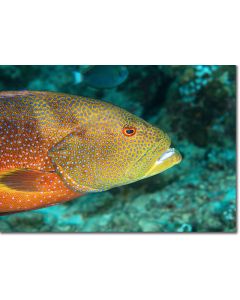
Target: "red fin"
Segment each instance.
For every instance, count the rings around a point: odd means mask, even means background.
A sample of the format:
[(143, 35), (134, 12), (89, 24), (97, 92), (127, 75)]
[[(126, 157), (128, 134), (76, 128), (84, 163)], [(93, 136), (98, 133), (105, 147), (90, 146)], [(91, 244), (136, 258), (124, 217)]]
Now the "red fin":
[(30, 192), (43, 192), (48, 190), (49, 188), (49, 183), (51, 179), (51, 175), (54, 175), (50, 172), (44, 172), (36, 170), (15, 169), (17, 170), (13, 170), (0, 174), (0, 190), (2, 185), (7, 188), (19, 191)]
[(73, 191), (67, 188), (60, 177), (54, 172), (45, 172), (36, 170), (20, 169), (11, 169), (13, 170), (0, 171), (0, 216), (10, 213), (14, 213), (37, 209), (57, 204), (71, 200), (80, 196), (81, 194)]

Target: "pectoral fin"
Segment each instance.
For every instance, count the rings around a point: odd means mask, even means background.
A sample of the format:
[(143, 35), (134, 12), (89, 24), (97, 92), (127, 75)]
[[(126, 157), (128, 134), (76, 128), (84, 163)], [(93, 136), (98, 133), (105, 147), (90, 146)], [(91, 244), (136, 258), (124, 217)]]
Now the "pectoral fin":
[(44, 192), (49, 191), (49, 184), (51, 180), (51, 176), (53, 176), (53, 172), (45, 172), (36, 170), (20, 169), (15, 169), (13, 170), (12, 170), (0, 173), (0, 190), (3, 189), (7, 190), (6, 189), (19, 191), (26, 192)]

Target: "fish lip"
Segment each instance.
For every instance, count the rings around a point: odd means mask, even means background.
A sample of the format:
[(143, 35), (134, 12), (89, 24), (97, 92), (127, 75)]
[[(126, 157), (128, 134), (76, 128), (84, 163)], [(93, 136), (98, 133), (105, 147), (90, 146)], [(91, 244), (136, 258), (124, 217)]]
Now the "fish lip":
[[(148, 153), (154, 153), (158, 152), (159, 153), (158, 149), (160, 148), (161, 140), (160, 142), (155, 144), (150, 148), (145, 151), (137, 160), (134, 164), (138, 163), (142, 158), (143, 160), (143, 157), (147, 156)], [(160, 156), (157, 160), (157, 161), (160, 160), (163, 155), (167, 152), (171, 150), (177, 151), (176, 150), (175, 148), (167, 148), (167, 150), (166, 150), (163, 152), (162, 152)]]
[[(125, 177), (133, 182), (134, 177), (133, 176), (128, 174), (131, 169), (140, 161), (146, 156), (150, 153), (154, 156), (151, 160), (151, 165), (149, 165), (147, 170), (145, 172), (141, 179), (143, 179), (160, 173), (170, 168), (175, 165), (180, 163), (182, 159), (182, 157), (180, 153), (177, 149), (169, 147), (164, 149), (166, 150), (160, 148), (161, 145), (162, 144), (158, 143), (143, 153), (134, 164), (131, 164), (124, 174)], [(157, 169), (160, 171), (155, 172), (156, 170)]]
[(182, 158), (181, 154), (180, 153), (177, 149), (173, 148), (167, 148), (165, 151), (161, 152), (160, 157), (158, 153), (158, 155), (153, 162), (153, 163), (146, 173), (144, 177), (144, 178), (158, 174), (165, 171), (166, 170), (181, 162)]
[(160, 165), (166, 162), (171, 161), (173, 166), (174, 165), (179, 164), (182, 160), (182, 156), (180, 152), (175, 148), (168, 148), (167, 150), (163, 152), (157, 160), (156, 163), (156, 165)]
[(159, 164), (160, 164), (168, 159), (173, 156), (177, 154), (178, 155), (178, 159), (181, 160), (181, 154), (174, 148), (168, 148), (167, 150), (163, 152), (157, 160), (156, 163)]

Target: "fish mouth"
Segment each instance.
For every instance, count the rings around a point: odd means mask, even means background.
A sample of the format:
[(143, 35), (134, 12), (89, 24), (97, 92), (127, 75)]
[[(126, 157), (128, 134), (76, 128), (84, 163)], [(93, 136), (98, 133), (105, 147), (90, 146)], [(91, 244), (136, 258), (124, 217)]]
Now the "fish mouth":
[(182, 157), (179, 151), (174, 148), (170, 148), (168, 149), (163, 153), (161, 155), (157, 161), (156, 162), (158, 165), (163, 163), (170, 159), (176, 161), (174, 162), (179, 163), (181, 161)]
[(170, 168), (175, 165), (180, 163), (182, 159), (182, 157), (180, 153), (177, 149), (173, 148), (168, 148), (168, 149), (161, 153), (153, 163), (153, 164), (149, 170), (146, 173), (144, 177), (147, 177), (155, 175), (164, 171)]

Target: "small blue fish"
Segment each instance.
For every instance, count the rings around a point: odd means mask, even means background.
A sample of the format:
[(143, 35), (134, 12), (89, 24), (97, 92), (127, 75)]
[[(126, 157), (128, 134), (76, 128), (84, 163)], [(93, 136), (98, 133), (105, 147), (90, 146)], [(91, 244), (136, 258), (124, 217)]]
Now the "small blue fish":
[(91, 66), (83, 71), (77, 71), (73, 72), (74, 77), (75, 81), (75, 84), (84, 83), (92, 87), (101, 89), (104, 88), (112, 88), (117, 86), (121, 84), (127, 79), (128, 75), (128, 70), (126, 66), (100, 65), (96, 65), (98, 66)]

